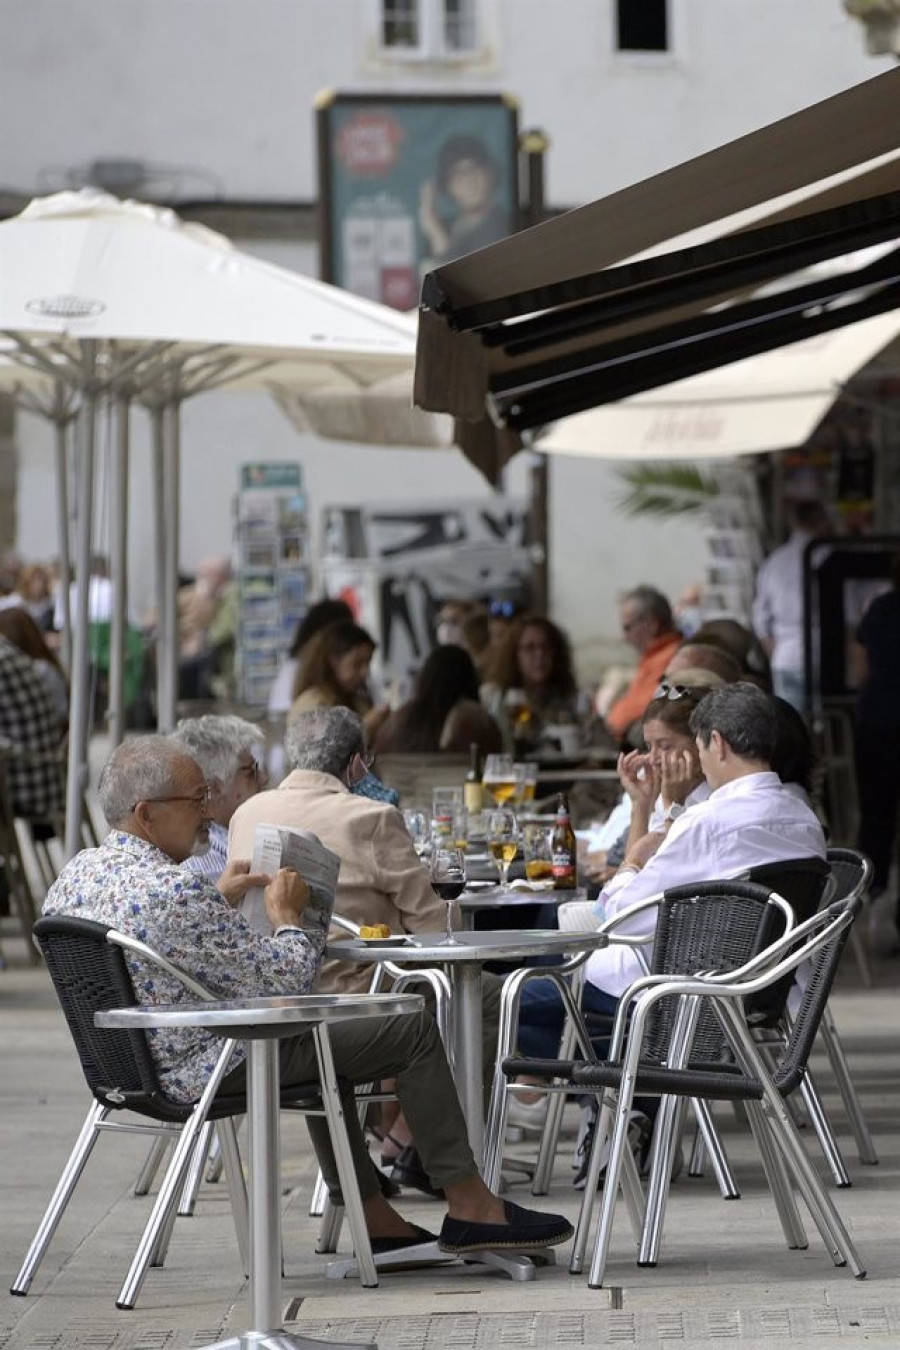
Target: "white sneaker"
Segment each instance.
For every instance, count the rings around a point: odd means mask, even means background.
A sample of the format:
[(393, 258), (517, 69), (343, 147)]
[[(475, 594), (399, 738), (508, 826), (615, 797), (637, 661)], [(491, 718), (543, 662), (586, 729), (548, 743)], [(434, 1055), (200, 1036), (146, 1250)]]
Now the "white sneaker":
[(528, 1102), (511, 1093), (508, 1098), (507, 1111), (507, 1124), (523, 1129), (541, 1132), (546, 1120), (548, 1105), (548, 1099), (546, 1095), (534, 1102)]

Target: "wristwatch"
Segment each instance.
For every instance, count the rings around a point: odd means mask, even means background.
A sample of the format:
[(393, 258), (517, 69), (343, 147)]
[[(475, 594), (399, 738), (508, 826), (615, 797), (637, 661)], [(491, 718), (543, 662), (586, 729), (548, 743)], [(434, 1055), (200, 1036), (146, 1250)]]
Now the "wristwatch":
[(685, 805), (676, 802), (670, 804), (665, 810), (663, 819), (667, 822), (674, 822), (685, 810)]

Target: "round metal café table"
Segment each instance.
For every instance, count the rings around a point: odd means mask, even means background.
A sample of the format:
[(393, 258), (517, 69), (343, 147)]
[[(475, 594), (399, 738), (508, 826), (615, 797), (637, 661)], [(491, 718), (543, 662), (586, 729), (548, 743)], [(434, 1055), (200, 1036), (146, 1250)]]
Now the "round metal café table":
[(607, 945), (607, 935), (596, 932), (579, 933), (531, 929), (469, 932), (457, 932), (455, 945), (445, 945), (440, 933), (420, 933), (393, 941), (383, 940), (374, 945), (360, 938), (327, 943), (325, 957), (365, 964), (386, 962), (444, 967), (450, 982), (451, 1057), (456, 1085), (467, 1124), (471, 1148), (480, 1167), (484, 1159), (484, 1133), (481, 974), (484, 963), (495, 960), (524, 961), (538, 955), (562, 955), (577, 949), (590, 952)]
[(278, 1040), (313, 1028), (323, 1070), (323, 1093), (334, 1073), (326, 1024), (343, 1020), (418, 1012), (425, 1006), (420, 995), (387, 993), (374, 995), (305, 995), (113, 1009), (94, 1014), (97, 1026), (120, 1029), (181, 1028), (205, 1029), (226, 1039), (235, 1038), (247, 1042), (247, 1094), (249, 1181), (250, 1327), (243, 1333), (197, 1350), (345, 1350), (377, 1350), (373, 1342), (336, 1343), (295, 1336), (281, 1330), (281, 1252)]
[(512, 887), (504, 889), (499, 886), (491, 889), (481, 888), (466, 889), (454, 903), (460, 911), (460, 928), (466, 932), (473, 931), (475, 913), (521, 908), (527, 906), (534, 907), (549, 904), (557, 905), (587, 898), (587, 891), (581, 888), (562, 891), (517, 889)]

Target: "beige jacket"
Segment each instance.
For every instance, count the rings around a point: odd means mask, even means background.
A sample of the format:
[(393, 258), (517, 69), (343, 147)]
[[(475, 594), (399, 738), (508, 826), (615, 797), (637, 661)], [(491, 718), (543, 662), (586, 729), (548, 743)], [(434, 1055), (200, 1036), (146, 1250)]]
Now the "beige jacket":
[[(446, 907), (432, 890), (426, 869), (419, 863), (399, 810), (383, 803), (352, 795), (344, 784), (329, 774), (295, 770), (276, 789), (260, 793), (243, 803), (232, 818), (229, 833), (228, 859), (251, 859), (256, 824), (285, 825), (309, 830), (342, 859), (334, 911), (358, 924), (386, 923), (394, 932), (443, 931)], [(324, 963), (317, 988), (329, 992), (363, 992), (368, 989), (373, 967), (331, 960)], [(339, 930), (332, 930), (331, 941), (347, 936)]]

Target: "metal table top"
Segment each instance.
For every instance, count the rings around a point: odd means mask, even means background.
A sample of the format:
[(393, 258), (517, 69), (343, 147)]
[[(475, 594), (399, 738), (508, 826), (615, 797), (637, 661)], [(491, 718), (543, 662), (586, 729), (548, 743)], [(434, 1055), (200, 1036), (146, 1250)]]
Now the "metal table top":
[(422, 1011), (425, 1002), (419, 994), (385, 994), (331, 995), (321, 994), (271, 997), (111, 1009), (95, 1013), (95, 1025), (102, 1027), (128, 1029), (159, 1027), (202, 1027), (226, 1035), (237, 1033), (238, 1039), (249, 1037), (257, 1028), (260, 1035), (287, 1033), (289, 1028), (310, 1024), (352, 1019), (376, 1015), (393, 1015)]
[(456, 942), (452, 945), (443, 943), (440, 933), (420, 933), (392, 941), (387, 939), (370, 942), (355, 938), (326, 944), (325, 956), (364, 963), (389, 961), (399, 963), (451, 963), (526, 958), (539, 954), (563, 954), (574, 949), (595, 950), (607, 945), (607, 935), (594, 931), (582, 933), (527, 929), (466, 932), (455, 932)]
[(587, 892), (583, 888), (555, 891), (551, 889), (538, 891), (515, 888), (500, 889), (498, 885), (496, 889), (478, 888), (464, 891), (454, 903), (464, 910), (474, 910), (492, 908), (503, 908), (508, 906), (537, 905), (548, 903), (559, 904), (571, 901), (587, 900)]

